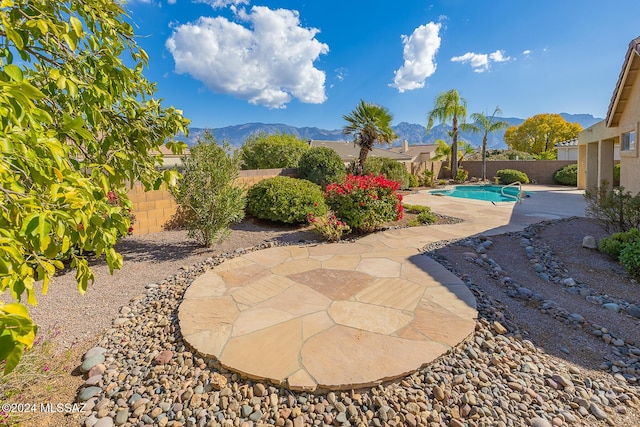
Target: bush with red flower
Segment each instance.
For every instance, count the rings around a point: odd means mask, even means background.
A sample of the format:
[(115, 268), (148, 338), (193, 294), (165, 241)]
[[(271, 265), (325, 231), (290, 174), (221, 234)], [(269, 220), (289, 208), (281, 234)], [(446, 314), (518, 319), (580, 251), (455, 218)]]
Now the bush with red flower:
[(328, 185), (325, 190), (325, 198), (328, 205), (333, 212), (353, 229), (365, 232), (370, 232), (375, 230), (385, 223), (401, 219), (403, 215), (402, 195), (396, 193), (401, 185), (396, 181), (388, 180), (383, 175), (375, 176), (371, 174), (362, 176), (348, 175), (343, 183), (333, 183)]
[(307, 218), (309, 222), (313, 227), (313, 231), (323, 236), (327, 241), (334, 242), (339, 241), (344, 234), (350, 233), (351, 229), (347, 223), (340, 220), (333, 212), (329, 211), (322, 215), (316, 216), (312, 213), (309, 214)]

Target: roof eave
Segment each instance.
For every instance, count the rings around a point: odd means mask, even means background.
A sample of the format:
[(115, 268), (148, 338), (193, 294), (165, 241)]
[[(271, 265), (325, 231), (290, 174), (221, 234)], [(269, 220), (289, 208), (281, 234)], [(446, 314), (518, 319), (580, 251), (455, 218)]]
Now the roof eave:
[(620, 74), (609, 105), (607, 115), (605, 120), (607, 128), (618, 125), (614, 120), (623, 88), (624, 88), (626, 81), (633, 59), (633, 55), (640, 55), (640, 36), (630, 42)]

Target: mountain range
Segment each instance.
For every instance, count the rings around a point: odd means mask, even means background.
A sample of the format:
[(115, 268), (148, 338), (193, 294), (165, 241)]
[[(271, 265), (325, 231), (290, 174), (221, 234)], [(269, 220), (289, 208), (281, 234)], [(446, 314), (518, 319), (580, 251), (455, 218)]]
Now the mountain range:
[[(217, 141), (227, 141), (231, 146), (236, 148), (241, 146), (247, 137), (255, 133), (262, 132), (269, 134), (278, 132), (292, 134), (304, 140), (335, 140), (346, 141), (351, 140), (351, 136), (345, 136), (341, 129), (329, 130), (313, 127), (297, 127), (281, 124), (248, 123), (238, 125), (209, 129), (193, 127), (189, 129), (189, 136), (179, 135), (176, 139), (184, 141), (189, 145), (195, 145), (206, 130), (210, 130)], [(402, 122), (392, 127), (399, 138), (392, 145), (401, 145), (402, 141), (406, 140), (411, 144), (433, 144), (438, 139), (449, 140), (448, 133), (452, 126), (435, 125), (428, 134), (424, 125)], [(587, 114), (575, 114), (559, 113), (567, 122), (578, 122), (584, 129), (603, 119)], [(503, 138), (504, 132), (490, 134), (487, 142), (488, 148), (499, 149), (505, 149), (506, 145)], [(459, 138), (475, 147), (479, 147), (482, 142), (482, 135), (462, 132)], [(512, 126), (521, 124), (525, 119), (518, 118), (501, 118)]]

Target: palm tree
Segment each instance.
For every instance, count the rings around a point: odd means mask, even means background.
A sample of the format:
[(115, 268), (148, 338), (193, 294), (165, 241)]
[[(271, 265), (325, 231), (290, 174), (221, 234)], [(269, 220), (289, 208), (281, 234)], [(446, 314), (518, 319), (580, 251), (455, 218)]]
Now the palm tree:
[[(452, 136), (451, 153), (457, 153), (458, 149), (458, 122), (465, 123), (467, 112), (467, 102), (463, 97), (462, 99), (456, 89), (452, 89), (441, 93), (436, 97), (433, 110), (428, 115), (427, 132), (429, 132), (433, 126), (435, 120), (438, 119), (442, 124), (446, 124), (450, 119), (452, 122)], [(452, 174), (455, 178), (458, 168), (456, 156), (451, 156), (451, 168)]]
[(501, 109), (497, 106), (490, 117), (483, 113), (474, 113), (470, 116), (474, 123), (472, 124), (464, 124), (461, 128), (465, 131), (469, 131), (475, 133), (483, 133), (482, 150), (482, 181), (486, 180), (486, 150), (488, 134), (500, 131), (505, 129), (509, 126), (508, 122), (501, 120), (496, 120), (496, 116), (502, 114)]
[(345, 135), (354, 134), (354, 143), (360, 146), (359, 158), (357, 168), (357, 173), (361, 175), (368, 153), (373, 150), (375, 143), (385, 143), (389, 144), (394, 140), (398, 138), (391, 127), (392, 116), (386, 108), (373, 104), (361, 100), (357, 107), (348, 115), (344, 115), (343, 119), (349, 123), (343, 127), (343, 131)]

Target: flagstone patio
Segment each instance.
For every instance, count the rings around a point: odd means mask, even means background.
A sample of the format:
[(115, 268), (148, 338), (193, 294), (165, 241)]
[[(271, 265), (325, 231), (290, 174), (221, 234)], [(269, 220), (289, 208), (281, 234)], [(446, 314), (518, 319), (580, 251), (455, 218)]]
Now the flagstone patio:
[(370, 386), (408, 374), (431, 362), (473, 333), (477, 314), (475, 297), (458, 278), (432, 259), (419, 253), (419, 249), (434, 241), (461, 238), (481, 233), (512, 231), (554, 215), (571, 216), (585, 210), (578, 204), (557, 214), (548, 211), (550, 199), (521, 208), (514, 205), (495, 206), (480, 202), (443, 199), (422, 192), (404, 197), (407, 203), (435, 206), (437, 212), (465, 218), (462, 224), (407, 228), (372, 234), (352, 243), (342, 243), (278, 247), (249, 253), (227, 261), (200, 276), (186, 291), (178, 313), (181, 331), (185, 341), (200, 354), (217, 359), (225, 367), (246, 377), (281, 384), (293, 390), (348, 389)]

